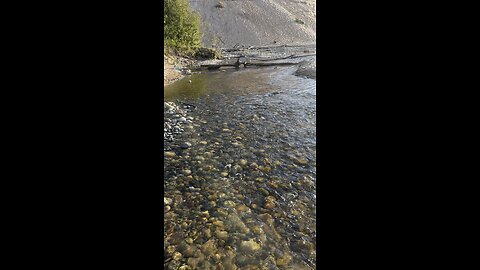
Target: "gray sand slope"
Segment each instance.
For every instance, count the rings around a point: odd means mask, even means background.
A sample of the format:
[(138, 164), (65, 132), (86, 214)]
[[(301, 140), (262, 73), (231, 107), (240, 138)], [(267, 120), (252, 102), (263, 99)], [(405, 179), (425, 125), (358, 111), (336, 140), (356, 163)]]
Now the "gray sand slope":
[[(192, 8), (198, 12), (203, 19), (204, 44), (209, 47), (231, 48), (236, 45), (247, 46), (257, 46), (274, 44), (274, 40), (278, 44), (310, 44), (315, 43), (316, 37), (316, 13), (315, 8), (317, 0), (200, 0), (189, 0)], [(223, 8), (216, 7), (220, 2), (223, 6)]]

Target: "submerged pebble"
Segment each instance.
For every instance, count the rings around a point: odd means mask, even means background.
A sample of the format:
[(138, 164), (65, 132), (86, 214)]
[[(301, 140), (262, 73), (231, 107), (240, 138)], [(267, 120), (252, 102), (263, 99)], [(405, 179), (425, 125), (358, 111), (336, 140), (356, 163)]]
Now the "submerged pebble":
[[(294, 89), (285, 93), (275, 88), (273, 80), (271, 85), (252, 89), (248, 82), (243, 82), (241, 92), (234, 88), (225, 93), (220, 86), (217, 92), (226, 94), (216, 95), (213, 91), (209, 97), (190, 99), (178, 98), (178, 102), (165, 102), (164, 135), (164, 185), (165, 189), (164, 204), (165, 257), (168, 261), (164, 263), (167, 269), (222, 269), (226, 270), (247, 269), (316, 269), (315, 232), (315, 195), (316, 185), (314, 111), (310, 110), (310, 101)], [(192, 80), (192, 87), (211, 87), (197, 84), (200, 80)], [(268, 95), (277, 90), (282, 95)], [(234, 73), (241, 78), (242, 72)], [(287, 85), (290, 80), (281, 80)], [(294, 103), (287, 99), (289, 94)], [(315, 100), (311, 94), (308, 99)]]
[(241, 245), (240, 246), (241, 249), (248, 252), (252, 252), (260, 249), (261, 246), (252, 239), (248, 240), (250, 241), (242, 241)]

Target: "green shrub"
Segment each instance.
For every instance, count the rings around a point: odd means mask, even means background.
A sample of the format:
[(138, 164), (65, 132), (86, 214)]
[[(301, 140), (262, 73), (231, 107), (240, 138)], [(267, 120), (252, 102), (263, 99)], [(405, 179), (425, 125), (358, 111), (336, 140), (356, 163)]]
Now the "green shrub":
[(200, 18), (199, 15), (193, 12), (189, 5), (188, 0), (164, 0), (164, 45), (167, 47), (171, 47), (177, 50), (183, 50), (187, 51), (199, 47), (201, 43)]
[(199, 48), (197, 49), (196, 49), (194, 54), (193, 57), (195, 57), (197, 59), (219, 59), (221, 56), (221, 52), (215, 49), (207, 48)]

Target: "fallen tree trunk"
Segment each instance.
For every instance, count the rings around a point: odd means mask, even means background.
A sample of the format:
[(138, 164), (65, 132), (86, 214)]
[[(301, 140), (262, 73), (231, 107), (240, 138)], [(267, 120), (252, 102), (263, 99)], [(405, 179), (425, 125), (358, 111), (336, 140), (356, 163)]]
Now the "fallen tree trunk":
[(262, 59), (258, 58), (254, 60), (261, 61), (272, 61), (281, 60), (290, 59), (299, 58), (303, 57), (316, 56), (316, 52), (315, 54), (296, 55), (293, 54), (289, 56), (285, 57), (269, 59)]
[(280, 45), (260, 46), (240, 46), (232, 48), (223, 48), (222, 51), (226, 52), (230, 52), (248, 50), (259, 50), (266, 49), (285, 48), (293, 48), (298, 47), (302, 48), (303, 47), (308, 48), (314, 46), (313, 44), (307, 44), (303, 45)]
[(218, 69), (222, 67), (238, 67), (238, 65), (232, 64), (204, 64), (200, 65), (201, 68), (214, 69)]
[[(250, 63), (246, 62), (241, 64), (245, 67), (252, 66), (264, 66), (262, 67), (269, 66), (281, 66), (296, 65), (300, 63), (296, 62), (284, 62), (276, 63), (272, 62), (270, 63), (260, 62), (252, 62)], [(239, 67), (239, 65), (235, 64), (204, 64), (200, 65), (200, 68), (205, 68), (210, 70), (219, 69), (222, 67)]]
[(246, 63), (245, 62), (244, 67), (251, 66), (281, 66), (296, 65), (300, 63), (295, 62), (294, 63), (290, 62), (282, 62), (280, 63)]

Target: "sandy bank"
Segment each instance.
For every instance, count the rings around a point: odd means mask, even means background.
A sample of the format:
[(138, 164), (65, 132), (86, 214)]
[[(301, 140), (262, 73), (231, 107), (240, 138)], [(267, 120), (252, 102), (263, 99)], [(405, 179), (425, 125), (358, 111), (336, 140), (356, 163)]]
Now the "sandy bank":
[(192, 64), (195, 61), (188, 59), (174, 56), (170, 56), (164, 55), (164, 86), (168, 85), (184, 77), (185, 73), (188, 72), (186, 68), (187, 66)]

